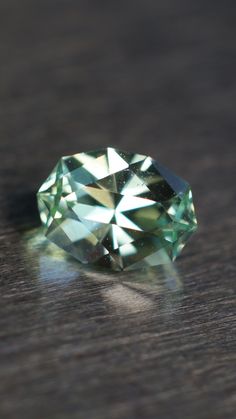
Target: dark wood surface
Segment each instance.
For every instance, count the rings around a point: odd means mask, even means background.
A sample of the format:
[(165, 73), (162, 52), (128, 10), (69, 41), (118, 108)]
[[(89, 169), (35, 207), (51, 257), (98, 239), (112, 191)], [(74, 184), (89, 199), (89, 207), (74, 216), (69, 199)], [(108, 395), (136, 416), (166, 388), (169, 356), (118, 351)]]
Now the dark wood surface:
[[(1, 298), (0, 309), (0, 419), (224, 419), (236, 417), (236, 297), (236, 245), (235, 236), (236, 180), (235, 114), (236, 102), (235, 1), (149, 0), (89, 1), (65, 0), (1, 0), (0, 7), (0, 217)], [(191, 182), (199, 223), (199, 230), (175, 265), (166, 269), (154, 269), (147, 273), (115, 274), (86, 270), (44, 241), (40, 230), (35, 198), (35, 192), (61, 155), (97, 148), (106, 145), (111, 145), (152, 155)]]

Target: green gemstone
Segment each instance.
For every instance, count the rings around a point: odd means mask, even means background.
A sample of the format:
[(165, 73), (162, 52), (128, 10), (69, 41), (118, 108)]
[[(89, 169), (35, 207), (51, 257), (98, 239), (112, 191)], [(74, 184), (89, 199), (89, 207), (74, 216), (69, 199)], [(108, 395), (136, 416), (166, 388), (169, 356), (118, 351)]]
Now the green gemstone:
[(83, 263), (104, 266), (117, 270), (130, 269), (136, 269), (145, 266), (152, 266), (170, 262), (176, 258), (197, 226), (191, 191), (188, 184), (150, 157), (125, 152), (112, 148), (108, 148), (92, 152), (82, 153), (67, 157), (63, 157), (38, 192), (38, 203), (41, 219), (45, 227), (45, 233), (48, 239)]

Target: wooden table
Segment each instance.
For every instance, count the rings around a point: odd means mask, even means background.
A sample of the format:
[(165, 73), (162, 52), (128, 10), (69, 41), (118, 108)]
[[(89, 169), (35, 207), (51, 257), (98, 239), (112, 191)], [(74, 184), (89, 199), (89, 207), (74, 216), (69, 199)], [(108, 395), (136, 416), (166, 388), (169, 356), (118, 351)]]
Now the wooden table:
[[(235, 236), (236, 188), (235, 108), (236, 104), (235, 1), (151, 0), (88, 1), (68, 0), (2, 0), (0, 4), (0, 157), (0, 256), (1, 260), (0, 347), (0, 419), (227, 419), (236, 417), (236, 300), (235, 296), (236, 256)], [(61, 155), (102, 147), (110, 145), (151, 155), (188, 180), (192, 184), (199, 223), (199, 230), (175, 265), (166, 269), (154, 269), (147, 273), (115, 274), (85, 269), (45, 242), (40, 231), (35, 196), (35, 192)]]

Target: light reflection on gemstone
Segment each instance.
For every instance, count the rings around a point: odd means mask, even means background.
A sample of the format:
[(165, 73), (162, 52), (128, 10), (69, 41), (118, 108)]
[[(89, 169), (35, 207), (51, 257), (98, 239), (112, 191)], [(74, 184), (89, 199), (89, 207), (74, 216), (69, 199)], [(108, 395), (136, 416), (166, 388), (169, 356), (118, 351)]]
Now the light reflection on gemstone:
[(53, 293), (61, 299), (61, 293), (63, 289), (83, 289), (89, 286), (89, 290), (94, 286), (97, 293), (111, 311), (121, 315), (128, 313), (141, 313), (145, 311), (159, 309), (166, 317), (170, 317), (177, 309), (182, 299), (183, 286), (181, 277), (175, 265), (172, 263), (137, 271), (112, 273), (101, 268), (94, 270), (92, 267), (79, 264), (73, 259), (55, 245), (46, 240), (41, 229), (35, 229), (25, 233), (22, 241), (26, 260), (28, 261), (28, 268), (33, 276), (42, 287), (41, 290), (48, 297), (48, 291), (53, 289)]
[(192, 194), (188, 184), (173, 174), (167, 169), (149, 157), (137, 154), (127, 153), (111, 148), (95, 151), (62, 158), (38, 192), (38, 202), (41, 219), (48, 239), (84, 264), (93, 264), (119, 270), (139, 269), (144, 266), (155, 266), (161, 264), (169, 263), (177, 257), (189, 238), (196, 229), (197, 223), (192, 200)]

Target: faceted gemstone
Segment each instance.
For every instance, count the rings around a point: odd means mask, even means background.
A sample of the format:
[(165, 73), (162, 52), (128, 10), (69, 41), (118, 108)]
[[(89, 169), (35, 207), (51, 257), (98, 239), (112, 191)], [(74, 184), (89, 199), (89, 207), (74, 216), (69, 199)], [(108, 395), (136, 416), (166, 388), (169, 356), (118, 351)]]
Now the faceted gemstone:
[(125, 152), (112, 148), (107, 148), (91, 152), (77, 154), (73, 156), (63, 157), (38, 192), (38, 203), (41, 219), (44, 225), (47, 238), (83, 263), (104, 266), (117, 270), (137, 269), (146, 266), (152, 266), (170, 262), (178, 256), (190, 236), (196, 229), (197, 225), (190, 187), (186, 182), (172, 173), (158, 162), (147, 156)]

